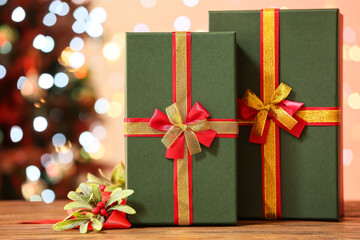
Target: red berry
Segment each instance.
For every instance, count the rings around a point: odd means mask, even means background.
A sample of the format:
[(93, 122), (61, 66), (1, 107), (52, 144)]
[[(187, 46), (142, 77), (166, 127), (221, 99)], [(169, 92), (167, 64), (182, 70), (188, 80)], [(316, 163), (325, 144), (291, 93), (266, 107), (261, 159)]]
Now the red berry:
[(95, 207), (94, 209), (93, 207), (93, 213), (95, 214), (99, 214), (100, 212), (100, 208), (99, 207)]
[(103, 202), (98, 202), (97, 205), (98, 208), (103, 209), (105, 206)]
[(104, 209), (101, 209), (100, 211), (100, 215), (105, 216), (107, 213), (108, 212)]
[(106, 213), (106, 218), (110, 217), (109, 216), (109, 213)]
[(104, 185), (100, 185), (99, 187), (102, 192), (105, 190), (106, 186)]

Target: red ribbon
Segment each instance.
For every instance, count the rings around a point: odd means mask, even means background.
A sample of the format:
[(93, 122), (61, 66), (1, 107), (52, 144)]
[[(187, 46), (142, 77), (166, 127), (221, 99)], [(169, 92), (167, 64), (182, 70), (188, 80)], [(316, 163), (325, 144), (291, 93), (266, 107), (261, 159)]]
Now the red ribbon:
[[(173, 126), (170, 122), (167, 115), (161, 111), (155, 108), (155, 111), (149, 122), (149, 126), (155, 129), (166, 132)], [(187, 125), (205, 119), (207, 119), (210, 115), (206, 109), (198, 102), (196, 102), (189, 112), (186, 118), (185, 125)], [(175, 141), (166, 151), (166, 158), (176, 159), (180, 159), (184, 158), (184, 150), (185, 138), (183, 132)], [(202, 132), (194, 132), (199, 142), (206, 146), (206, 147), (210, 147), (211, 144), (216, 135), (216, 131), (210, 129)]]
[[(270, 119), (272, 119), (275, 123), (277, 125), (293, 135), (299, 138), (303, 130), (306, 125), (306, 121), (296, 116), (295, 117), (295, 113), (303, 107), (304, 103), (291, 101), (289, 100), (285, 100), (276, 105), (287, 111), (286, 112), (299, 122), (294, 126), (292, 130), (290, 130), (282, 124), (274, 117), (268, 112), (268, 118), (265, 125), (264, 131), (262, 136), (257, 136), (251, 133), (250, 132), (249, 142), (261, 144), (265, 144), (266, 142)], [(253, 121), (257, 115), (258, 111), (246, 105), (240, 97), (238, 100), (238, 117), (244, 120), (249, 121)]]

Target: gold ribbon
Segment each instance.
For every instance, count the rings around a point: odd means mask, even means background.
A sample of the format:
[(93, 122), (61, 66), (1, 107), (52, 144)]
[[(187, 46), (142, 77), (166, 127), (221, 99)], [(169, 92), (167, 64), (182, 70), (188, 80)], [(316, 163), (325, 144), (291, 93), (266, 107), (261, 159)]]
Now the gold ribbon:
[(200, 144), (196, 136), (195, 132), (202, 132), (210, 129), (210, 125), (208, 123), (207, 118), (200, 121), (192, 123), (187, 125), (183, 123), (177, 104), (175, 103), (166, 108), (166, 112), (169, 120), (173, 125), (165, 134), (161, 141), (167, 149), (171, 146), (182, 133), (184, 133), (185, 139), (186, 144), (190, 154), (191, 155), (201, 152)]
[(287, 84), (281, 83), (278, 88), (274, 91), (269, 100), (267, 104), (264, 104), (257, 95), (248, 88), (242, 98), (245, 104), (254, 109), (259, 111), (256, 116), (251, 130), (254, 135), (262, 137), (268, 113), (271, 113), (273, 117), (281, 123), (290, 130), (297, 124), (297, 120), (296, 120), (283, 109), (276, 105), (287, 98), (291, 91), (291, 89)]

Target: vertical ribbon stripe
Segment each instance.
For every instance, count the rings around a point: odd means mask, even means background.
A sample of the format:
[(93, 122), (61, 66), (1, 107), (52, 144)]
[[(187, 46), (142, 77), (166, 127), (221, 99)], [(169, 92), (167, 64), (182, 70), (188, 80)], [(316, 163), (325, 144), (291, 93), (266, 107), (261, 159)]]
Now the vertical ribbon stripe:
[[(279, 11), (275, 9), (262, 9), (260, 15), (261, 15), (260, 26), (260, 63), (261, 61), (260, 68), (261, 98), (265, 105), (269, 104), (271, 97), (279, 85), (278, 73), (279, 27)], [(279, 143), (279, 129), (272, 120), (267, 120), (270, 124), (266, 143), (262, 145), (263, 183), (263, 214), (265, 219), (276, 219), (280, 217), (281, 202), (280, 179), (280, 173)]]
[[(191, 37), (190, 33), (182, 32), (173, 32), (173, 93), (175, 93), (173, 97), (173, 102), (178, 104), (181, 117), (183, 122), (185, 122), (187, 114), (191, 106), (191, 87), (190, 83), (191, 79), (191, 69), (189, 69), (191, 65)], [(187, 149), (186, 144), (184, 144), (184, 159), (174, 159), (174, 214), (174, 223), (180, 225), (188, 225), (192, 224), (192, 205), (192, 175), (191, 177), (192, 158)]]

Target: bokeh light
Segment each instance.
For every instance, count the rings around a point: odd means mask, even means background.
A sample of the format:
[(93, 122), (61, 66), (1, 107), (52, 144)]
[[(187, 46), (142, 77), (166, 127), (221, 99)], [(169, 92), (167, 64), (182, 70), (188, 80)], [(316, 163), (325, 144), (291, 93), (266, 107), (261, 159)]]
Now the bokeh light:
[(99, 98), (95, 103), (94, 107), (95, 111), (99, 114), (103, 114), (107, 112), (110, 106), (109, 101), (105, 98)]
[(12, 126), (14, 127), (11, 127), (10, 133), (10, 137), (11, 141), (15, 143), (21, 141), (21, 140), (23, 137), (23, 132), (21, 128), (22, 127), (16, 126)]
[(147, 8), (152, 8), (156, 5), (157, 1), (158, 0), (141, 0), (142, 7), (143, 6)]
[(72, 28), (74, 32), (79, 34), (84, 33), (86, 29), (86, 25), (85, 21), (81, 20), (77, 20), (77, 22), (76, 20), (72, 26)]
[(55, 25), (55, 24), (57, 20), (56, 15), (53, 13), (48, 13), (44, 16), (43, 20), (43, 24), (50, 27), (51, 26)]
[(103, 33), (103, 28), (101, 24), (92, 20), (88, 22), (86, 27), (86, 31), (88, 34), (90, 36), (94, 38), (100, 37)]
[(6, 75), (6, 68), (2, 65), (0, 65), (0, 79), (4, 78)]
[(69, 59), (69, 63), (72, 68), (77, 69), (83, 66), (85, 62), (85, 58), (83, 54), (79, 52), (75, 52), (72, 54), (71, 55)]
[(355, 92), (356, 93), (353, 93), (349, 95), (347, 103), (348, 103), (349, 107), (351, 107), (353, 109), (360, 109), (360, 97), (359, 93)]
[(74, 18), (77, 20), (81, 20), (85, 21), (88, 17), (89, 14), (87, 9), (83, 6), (79, 6), (81, 7), (76, 8), (74, 12), (73, 13)]
[(78, 37), (74, 37), (71, 41), (70, 43), (70, 47), (75, 51), (81, 51), (83, 49), (84, 45), (84, 40), (83, 42), (82, 38)]
[(99, 125), (95, 127), (94, 128), (92, 131), (92, 133), (97, 139), (102, 140), (106, 137), (107, 132), (105, 128), (103, 126)]
[(11, 18), (14, 22), (20, 22), (24, 20), (26, 15), (26, 14), (23, 8), (19, 6), (20, 7), (15, 8), (12, 13)]
[(100, 24), (105, 22), (107, 17), (107, 14), (104, 8), (100, 7), (98, 7), (94, 8), (94, 9), (90, 11), (89, 18), (94, 21), (98, 23), (100, 23)]
[(61, 133), (59, 133), (55, 134), (52, 138), (52, 142), (55, 148), (56, 147), (60, 147), (64, 145), (65, 145), (66, 141), (66, 139), (65, 135)]
[(7, 0), (0, 0), (0, 6), (2, 6), (6, 4), (7, 2)]
[(149, 32), (150, 30), (148, 26), (145, 24), (142, 23), (138, 24), (134, 27), (133, 32)]
[(103, 54), (106, 59), (110, 61), (116, 61), (120, 56), (120, 47), (115, 43), (110, 43), (112, 42), (105, 44), (103, 48)]
[(60, 87), (58, 88), (63, 88), (67, 86), (69, 82), (69, 78), (67, 74), (62, 72), (58, 72), (60, 73), (55, 74), (54, 78), (54, 82), (55, 86)]
[(55, 43), (54, 39), (52, 37), (48, 36), (46, 36), (45, 39), (46, 39), (46, 43), (45, 43), (44, 47), (41, 48), (41, 52), (42, 51), (46, 53), (49, 53), (50, 52), (54, 49)]
[(33, 165), (31, 165), (26, 168), (26, 175), (29, 180), (30, 181), (34, 182), (38, 180), (40, 178), (41, 174), (39, 168)]
[(53, 78), (50, 74), (46, 73), (44, 73), (39, 76), (38, 83), (39, 87), (43, 88), (44, 89), (48, 89), (52, 87), (54, 83), (54, 79)]
[(105, 147), (101, 144), (99, 144), (99, 146), (97, 150), (97, 151), (92, 152), (92, 151), (89, 152), (89, 156), (94, 159), (100, 159), (104, 156), (105, 152)]
[(37, 116), (39, 117), (34, 118), (33, 124), (34, 130), (38, 132), (42, 132), (47, 128), (48, 124), (47, 120), (45, 120), (47, 119), (41, 116)]
[(107, 112), (108, 116), (112, 117), (110, 118), (115, 118), (120, 117), (123, 111), (123, 106), (119, 103), (114, 101), (110, 103), (110, 106)]
[(190, 19), (188, 17), (184, 16), (180, 16), (177, 18), (176, 19), (174, 23), (174, 29), (177, 31), (188, 31), (190, 29), (191, 23)]
[(183, 0), (184, 5), (188, 7), (195, 7), (199, 2), (199, 0)]
[(41, 196), (44, 202), (47, 203), (52, 203), (55, 199), (55, 195), (54, 191), (50, 190), (51, 189), (47, 189), (43, 191), (42, 190)]
[(73, 160), (73, 152), (71, 150), (67, 149), (62, 151), (58, 154), (58, 156), (59, 162), (63, 164), (70, 164)]

